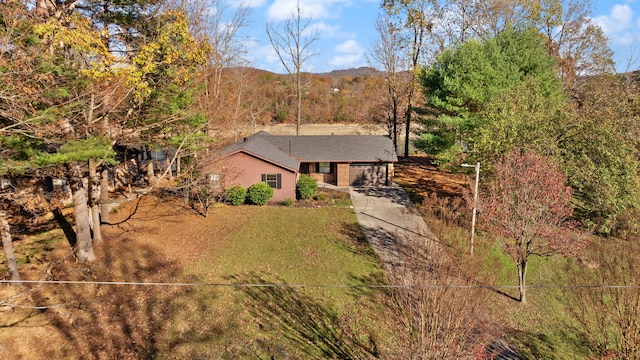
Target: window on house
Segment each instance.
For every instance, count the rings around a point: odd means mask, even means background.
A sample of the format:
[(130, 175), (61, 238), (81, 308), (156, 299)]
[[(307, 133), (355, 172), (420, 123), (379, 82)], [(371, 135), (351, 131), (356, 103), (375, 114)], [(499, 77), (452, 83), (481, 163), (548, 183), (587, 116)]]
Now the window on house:
[(262, 174), (262, 182), (264, 182), (268, 184), (271, 188), (277, 189), (281, 189), (281, 174)]
[(317, 173), (327, 174), (331, 173), (331, 163), (329, 162), (320, 162), (318, 163), (317, 164)]
[(221, 184), (222, 176), (221, 174), (210, 173), (208, 177), (208, 184), (214, 187), (218, 187)]

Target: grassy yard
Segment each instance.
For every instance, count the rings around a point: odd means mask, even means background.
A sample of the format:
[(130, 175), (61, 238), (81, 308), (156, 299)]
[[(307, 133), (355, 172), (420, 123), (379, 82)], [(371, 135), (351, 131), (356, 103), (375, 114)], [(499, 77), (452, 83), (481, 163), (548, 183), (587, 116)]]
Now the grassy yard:
[[(390, 354), (396, 346), (388, 321), (387, 294), (365, 288), (340, 286), (385, 283), (383, 271), (360, 230), (352, 209), (343, 207), (300, 208), (277, 206), (216, 207), (206, 219), (184, 209), (179, 203), (149, 197), (122, 207), (112, 216), (118, 225), (105, 228), (106, 242), (97, 249), (98, 261), (90, 265), (75, 264), (68, 256), (68, 245), (57, 229), (37, 237), (26, 237), (15, 243), (24, 278), (35, 278), (42, 270), (51, 280), (174, 282), (202, 284), (193, 286), (87, 285), (66, 284), (28, 287), (30, 293), (14, 300), (22, 305), (42, 308), (16, 308), (0, 318), (0, 358), (228, 358), (375, 358)], [(0, 299), (7, 297), (9, 289), (3, 288)]]
[[(427, 200), (421, 208), (429, 225), (449, 248), (457, 264), (478, 283), (493, 286), (487, 304), (493, 317), (525, 358), (530, 359), (633, 359), (640, 355), (640, 322), (640, 292), (637, 287), (640, 282), (640, 271), (637, 266), (640, 254), (633, 241), (627, 241), (611, 238), (592, 237), (591, 244), (576, 258), (566, 258), (559, 255), (546, 258), (531, 256), (527, 276), (527, 304), (518, 302), (517, 274), (515, 265), (487, 233), (481, 231), (477, 234), (474, 255), (469, 255), (469, 230), (451, 220), (460, 218), (447, 211), (453, 205), (441, 199), (433, 205)], [(592, 285), (630, 285), (632, 288), (597, 288)], [(463, 218), (461, 223), (465, 224), (467, 220)], [(583, 288), (575, 285), (588, 285)]]
[[(640, 250), (637, 237), (625, 240), (593, 236), (590, 243), (577, 258), (566, 258), (559, 255), (547, 258), (532, 257), (529, 264), (527, 283), (530, 287), (527, 292), (528, 304), (518, 302), (517, 270), (510, 257), (505, 255), (489, 234), (482, 231), (482, 213), (479, 218), (474, 256), (469, 255), (469, 236), (471, 212), (462, 200), (464, 192), (470, 189), (472, 179), (442, 171), (432, 164), (429, 157), (416, 157), (402, 160), (397, 166), (396, 179), (407, 191), (418, 206), (429, 226), (446, 246), (458, 267), (477, 284), (489, 285), (497, 288), (486, 290), (489, 294), (486, 306), (495, 320), (524, 357), (530, 359), (640, 359), (640, 275)], [(598, 285), (613, 285), (604, 288)]]
[(489, 306), (493, 315), (499, 320), (509, 337), (523, 355), (528, 359), (584, 359), (594, 356), (580, 329), (579, 325), (569, 312), (567, 301), (571, 291), (564, 287), (569, 284), (563, 272), (572, 260), (559, 256), (548, 258), (533, 257), (530, 261), (528, 272), (527, 285), (531, 286), (527, 292), (528, 301), (525, 305), (518, 302), (517, 275), (516, 268), (511, 259), (503, 254), (501, 249), (485, 238), (480, 237), (480, 245), (473, 256), (477, 258), (477, 266), (483, 269), (486, 279), (491, 279), (490, 284), (507, 287), (498, 289), (503, 293), (495, 292), (491, 295)]

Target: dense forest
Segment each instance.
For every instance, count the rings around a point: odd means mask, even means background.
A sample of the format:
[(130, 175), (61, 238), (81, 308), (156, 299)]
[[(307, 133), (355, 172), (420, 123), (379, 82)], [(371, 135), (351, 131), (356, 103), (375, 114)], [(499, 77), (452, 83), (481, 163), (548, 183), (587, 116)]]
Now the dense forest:
[[(273, 124), (351, 124), (382, 124), (394, 141), (400, 155), (410, 156), (409, 145), (431, 157), (442, 170), (460, 172), (460, 163), (480, 164), (487, 175), (482, 202), (473, 204), (489, 215), (482, 228), (495, 236), (518, 269), (520, 300), (524, 303), (529, 256), (573, 255), (591, 235), (635, 242), (640, 229), (638, 202), (640, 79), (637, 72), (616, 73), (607, 39), (591, 19), (589, 0), (476, 1), (472, 0), (382, 0), (376, 26), (378, 38), (370, 53), (371, 66), (317, 75), (301, 72), (305, 44), (295, 37), (287, 39), (294, 45), (281, 59), (289, 73), (276, 74), (250, 67), (238, 33), (248, 25), (248, 7), (231, 6), (223, 0), (199, 1), (163, 0), (102, 0), (32, 1), (7, 0), (0, 5), (0, 232), (11, 280), (21, 280), (13, 255), (10, 218), (36, 221), (47, 214), (61, 215), (66, 195), (61, 191), (44, 193), (40, 190), (62, 178), (72, 197), (75, 225), (72, 235), (75, 255), (80, 263), (96, 261), (93, 246), (102, 242), (100, 223), (108, 223), (109, 190), (142, 182), (152, 188), (166, 178), (197, 194), (203, 194), (212, 153), (238, 130)], [(153, 151), (165, 154), (160, 169), (142, 161)], [(214, 4), (218, 12), (204, 11)], [(398, 138), (416, 139), (400, 144)], [(638, 354), (637, 345), (628, 354)]]

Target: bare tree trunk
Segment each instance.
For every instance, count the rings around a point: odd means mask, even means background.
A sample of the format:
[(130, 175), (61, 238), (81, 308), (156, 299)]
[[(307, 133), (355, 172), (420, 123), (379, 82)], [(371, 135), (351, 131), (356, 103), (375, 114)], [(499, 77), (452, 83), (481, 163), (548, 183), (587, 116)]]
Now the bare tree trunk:
[(77, 242), (75, 251), (77, 257), (80, 262), (90, 262), (95, 260), (91, 235), (88, 212), (87, 190), (84, 186), (80, 166), (75, 162), (68, 165), (69, 179), (70, 187), (72, 191), (72, 196), (74, 204), (74, 214), (76, 225)]
[(392, 101), (393, 103), (392, 107), (393, 114), (392, 112), (393, 121), (392, 119), (393, 125), (393, 132), (392, 136), (394, 149), (397, 155), (398, 149), (397, 139), (398, 135), (397, 127), (398, 117), (398, 101), (394, 91), (394, 93)]
[(101, 222), (109, 224), (110, 223), (109, 214), (109, 186), (108, 171), (105, 167), (101, 172), (100, 187), (100, 208)]
[(520, 302), (522, 303), (526, 303), (526, 280), (527, 262), (522, 260), (518, 266), (519, 287), (520, 297)]
[(311, 18), (302, 19), (301, 14), (300, 0), (297, 0), (295, 10), (281, 29), (276, 28), (274, 24), (268, 24), (266, 29), (267, 35), (271, 44), (282, 64), (288, 72), (293, 78), (294, 89), (296, 98), (296, 135), (300, 135), (301, 111), (301, 101), (302, 97), (301, 80), (302, 67), (307, 59), (317, 54), (310, 46), (318, 39), (316, 32), (310, 36), (305, 36), (310, 25)]
[(300, 135), (301, 115), (301, 100), (302, 96), (301, 85), (301, 68), (302, 64), (299, 62), (296, 66), (297, 71), (296, 74), (296, 135)]
[(409, 156), (409, 144), (410, 132), (412, 113), (413, 110), (411, 100), (412, 102), (412, 94), (409, 94), (408, 99), (408, 103), (405, 115), (406, 123), (405, 135), (404, 154), (405, 157)]
[(100, 195), (99, 180), (97, 174), (97, 167), (94, 160), (90, 158), (89, 163), (89, 188), (91, 212), (91, 223), (92, 227), (93, 243), (98, 244), (102, 242), (102, 237), (100, 224), (101, 224), (100, 208), (99, 203)]
[(172, 164), (170, 160), (170, 150), (168, 147), (167, 150), (165, 152), (165, 158), (164, 160), (165, 166), (167, 169), (167, 175), (169, 180), (173, 180), (173, 173)]
[(17, 264), (14, 252), (10, 230), (9, 224), (6, 218), (6, 214), (4, 211), (0, 211), (0, 236), (2, 240), (2, 245), (4, 250), (6, 261), (7, 267), (12, 281), (18, 281), (13, 283), (14, 286), (20, 286), (23, 284), (20, 282), (21, 278), (18, 271)]
[(153, 185), (155, 183), (155, 179), (154, 168), (153, 160), (149, 159), (148, 161), (147, 168), (147, 173), (148, 183), (149, 185)]

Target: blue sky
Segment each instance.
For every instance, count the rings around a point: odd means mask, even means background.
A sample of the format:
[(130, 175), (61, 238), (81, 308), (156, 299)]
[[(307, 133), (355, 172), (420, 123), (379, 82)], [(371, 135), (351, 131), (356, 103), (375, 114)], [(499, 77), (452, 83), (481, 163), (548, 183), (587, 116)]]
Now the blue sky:
[[(374, 24), (380, 12), (380, 0), (300, 0), (303, 17), (311, 17), (312, 21), (311, 25), (317, 31), (318, 39), (314, 44), (319, 54), (307, 60), (304, 71), (324, 72), (368, 65), (366, 56), (372, 43), (376, 38)], [(640, 68), (640, 62), (636, 61), (629, 66), (629, 59), (640, 58), (640, 0), (592, 0), (593, 12), (593, 20), (600, 25), (609, 39), (615, 54), (618, 71), (635, 70)], [(251, 66), (279, 73), (285, 72), (265, 34), (266, 23), (277, 23), (288, 18), (295, 8), (296, 0), (250, 0), (246, 3), (251, 7), (250, 27), (246, 31), (250, 39), (247, 48)]]

